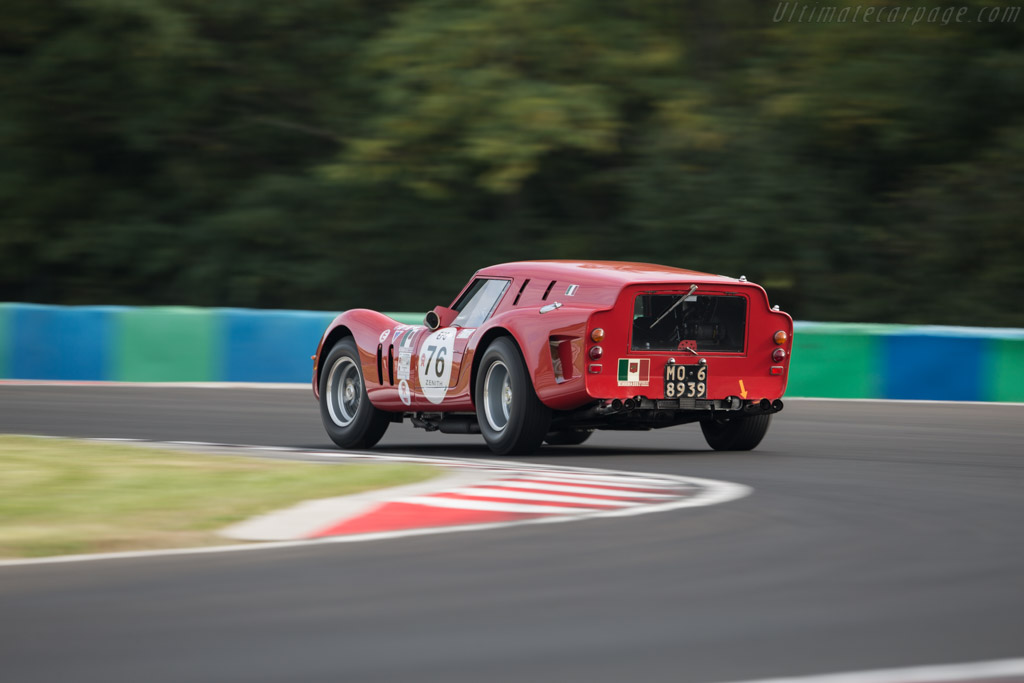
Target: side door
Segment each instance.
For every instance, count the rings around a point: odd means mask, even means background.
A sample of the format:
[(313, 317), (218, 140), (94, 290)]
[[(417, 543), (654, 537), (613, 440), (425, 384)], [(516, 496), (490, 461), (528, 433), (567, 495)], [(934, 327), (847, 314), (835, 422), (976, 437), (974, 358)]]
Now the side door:
[(469, 342), (478, 327), (488, 319), (509, 287), (511, 280), (477, 278), (451, 308), (459, 312), (450, 327), (442, 328), (423, 336), (418, 345), (416, 357), (417, 373), (417, 398), (422, 397), (427, 405), (441, 405), (449, 391), (457, 385), (462, 369), (462, 362)]

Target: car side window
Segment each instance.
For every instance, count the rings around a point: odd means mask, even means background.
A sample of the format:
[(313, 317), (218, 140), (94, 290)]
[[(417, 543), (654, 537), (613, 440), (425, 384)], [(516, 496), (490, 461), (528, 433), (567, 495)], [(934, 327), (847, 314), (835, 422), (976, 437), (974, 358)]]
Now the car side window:
[(488, 279), (478, 279), (473, 284), (453, 307), (460, 312), (453, 322), (453, 326), (466, 327), (476, 327), (482, 324), (491, 314), (502, 296), (510, 284), (508, 280)]

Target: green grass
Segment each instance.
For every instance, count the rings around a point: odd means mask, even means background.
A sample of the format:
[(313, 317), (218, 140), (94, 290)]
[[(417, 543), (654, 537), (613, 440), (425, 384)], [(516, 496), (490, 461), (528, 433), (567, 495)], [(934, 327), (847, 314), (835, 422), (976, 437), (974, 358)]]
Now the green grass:
[(220, 455), (201, 455), (136, 446), (26, 437), (0, 436), (0, 559), (143, 549), (186, 547), (230, 543), (214, 532), (230, 523), (309, 499), (331, 497), (426, 480), (437, 473), (435, 467), (398, 464), (314, 464)]

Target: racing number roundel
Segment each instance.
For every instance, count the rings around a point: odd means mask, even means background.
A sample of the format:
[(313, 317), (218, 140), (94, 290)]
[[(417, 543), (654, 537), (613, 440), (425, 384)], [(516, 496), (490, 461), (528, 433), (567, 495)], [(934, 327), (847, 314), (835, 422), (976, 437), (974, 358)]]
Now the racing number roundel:
[(452, 371), (452, 362), (456, 330), (452, 328), (446, 328), (434, 332), (427, 337), (420, 347), (418, 369), (419, 382), (422, 393), (432, 404), (441, 404), (447, 392)]

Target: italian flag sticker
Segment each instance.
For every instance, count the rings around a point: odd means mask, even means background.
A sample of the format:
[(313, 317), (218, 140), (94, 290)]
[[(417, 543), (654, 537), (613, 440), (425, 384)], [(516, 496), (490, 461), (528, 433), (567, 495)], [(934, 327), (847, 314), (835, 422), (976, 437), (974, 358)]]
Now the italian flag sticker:
[(618, 364), (618, 386), (649, 386), (649, 373), (650, 359), (619, 359)]

